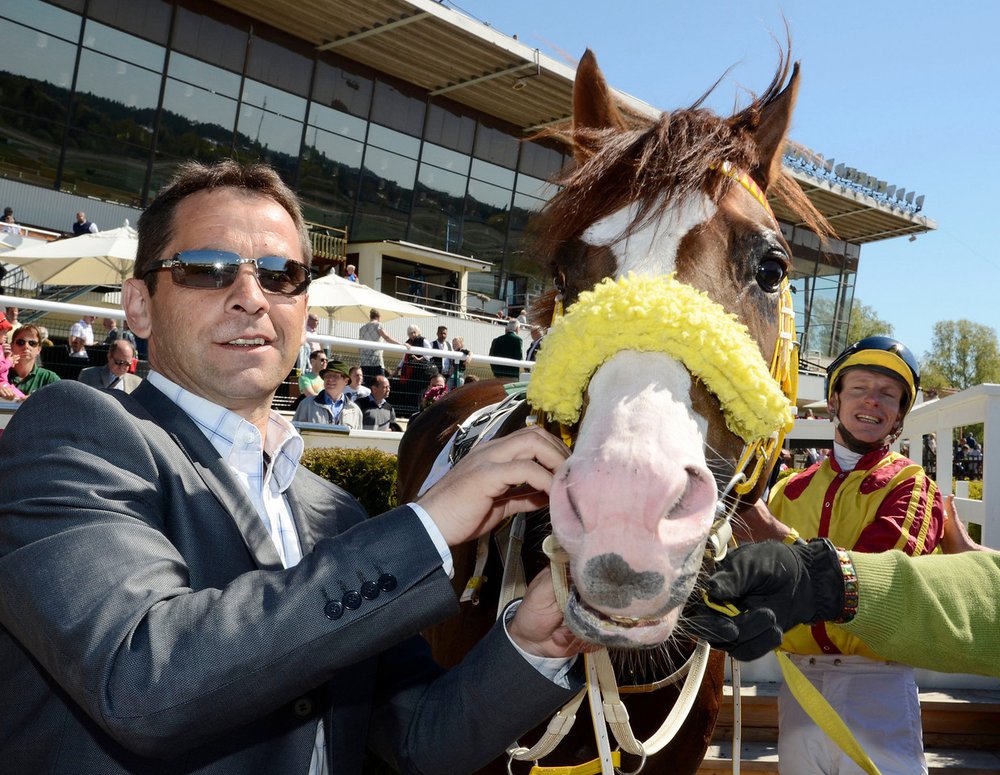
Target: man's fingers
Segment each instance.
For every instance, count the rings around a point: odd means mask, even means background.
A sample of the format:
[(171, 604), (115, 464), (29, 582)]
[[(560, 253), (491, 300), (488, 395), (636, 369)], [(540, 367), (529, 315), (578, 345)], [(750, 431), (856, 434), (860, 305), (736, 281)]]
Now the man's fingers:
[(494, 439), (481, 445), (468, 456), (467, 460), (483, 458), (495, 462), (523, 459), (534, 459), (550, 470), (555, 470), (569, 457), (570, 451), (560, 440), (540, 427), (534, 426), (518, 431), (505, 437)]

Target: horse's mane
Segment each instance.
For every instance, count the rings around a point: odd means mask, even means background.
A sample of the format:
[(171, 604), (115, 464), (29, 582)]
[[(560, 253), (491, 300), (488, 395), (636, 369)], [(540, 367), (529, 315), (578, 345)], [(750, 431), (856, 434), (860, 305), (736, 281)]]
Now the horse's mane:
[[(541, 261), (549, 260), (570, 246), (589, 225), (633, 202), (638, 204), (637, 216), (621, 238), (661, 215), (676, 199), (704, 191), (717, 203), (734, 183), (729, 176), (709, 172), (727, 161), (739, 170), (752, 171), (760, 164), (753, 132), (760, 124), (763, 111), (780, 95), (792, 68), (791, 61), (779, 51), (779, 63), (774, 77), (764, 93), (728, 119), (699, 106), (715, 88), (717, 82), (689, 108), (663, 113), (654, 121), (631, 114), (621, 103), (616, 106), (626, 123), (624, 127), (599, 128), (564, 126), (547, 129), (542, 135), (577, 149), (585, 149), (582, 160), (566, 169), (552, 181), (563, 187), (546, 205), (531, 226), (532, 253)], [(782, 169), (768, 184), (768, 193), (777, 196), (799, 219), (823, 237), (832, 235), (832, 229), (796, 184)], [(541, 297), (532, 317), (538, 322), (548, 323), (554, 292)]]

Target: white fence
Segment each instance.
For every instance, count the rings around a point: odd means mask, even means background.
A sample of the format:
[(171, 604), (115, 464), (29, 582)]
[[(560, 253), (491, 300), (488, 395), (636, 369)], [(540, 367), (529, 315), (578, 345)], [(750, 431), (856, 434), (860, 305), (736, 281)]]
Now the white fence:
[(909, 442), (910, 457), (920, 463), (923, 436), (932, 433), (936, 434), (937, 446), (936, 480), (942, 493), (952, 493), (953, 477), (953, 453), (951, 441), (953, 429), (980, 423), (984, 424), (982, 443), (983, 455), (982, 473), (983, 485), (982, 501), (969, 499), (967, 483), (959, 481), (956, 488), (956, 508), (963, 521), (981, 526), (982, 532), (982, 544), (1000, 550), (1000, 385), (985, 384), (970, 388), (950, 396), (921, 403), (908, 415), (900, 442)]

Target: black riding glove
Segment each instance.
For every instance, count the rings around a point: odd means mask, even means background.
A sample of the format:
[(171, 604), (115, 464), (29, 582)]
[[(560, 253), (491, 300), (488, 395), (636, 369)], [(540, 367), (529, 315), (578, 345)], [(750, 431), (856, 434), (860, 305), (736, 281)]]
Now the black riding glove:
[(711, 646), (725, 650), (741, 661), (756, 659), (780, 645), (784, 632), (799, 624), (838, 619), (843, 611), (845, 600), (844, 577), (835, 547), (828, 539), (814, 539), (807, 543), (786, 544), (773, 541), (745, 545), (733, 550), (721, 561), (705, 585), (708, 597), (714, 603), (734, 605), (742, 612), (732, 617), (717, 611), (698, 600), (686, 611), (692, 633), (705, 639)]

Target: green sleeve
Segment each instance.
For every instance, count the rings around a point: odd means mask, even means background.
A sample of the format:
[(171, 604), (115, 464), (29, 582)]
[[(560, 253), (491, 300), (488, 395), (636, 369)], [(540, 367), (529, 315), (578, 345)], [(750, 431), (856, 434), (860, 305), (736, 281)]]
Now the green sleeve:
[(918, 667), (944, 672), (976, 673), (1000, 677), (1000, 554), (971, 552), (955, 555), (932, 555), (915, 558), (894, 551), (875, 554), (851, 552), (859, 582), (859, 609), (856, 618), (840, 627), (865, 641), (870, 647), (885, 658)]

